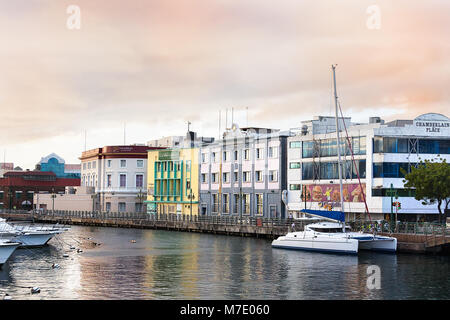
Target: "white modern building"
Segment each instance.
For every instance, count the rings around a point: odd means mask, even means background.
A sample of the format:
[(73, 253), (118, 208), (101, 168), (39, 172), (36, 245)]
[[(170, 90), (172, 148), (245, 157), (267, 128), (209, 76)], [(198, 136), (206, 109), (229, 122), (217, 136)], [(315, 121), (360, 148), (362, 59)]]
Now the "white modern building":
[[(412, 120), (397, 120), (386, 123), (378, 117), (372, 117), (367, 124), (352, 123), (350, 118), (340, 119), (341, 158), (343, 165), (343, 182), (344, 210), (348, 219), (367, 218), (365, 201), (372, 220), (389, 218), (391, 211), (403, 220), (434, 220), (438, 212), (437, 205), (422, 205), (421, 201), (414, 200), (414, 190), (409, 190), (404, 187), (402, 169), (408, 171), (422, 160), (443, 158), (450, 162), (450, 119), (442, 114), (428, 113), (419, 116)], [(301, 128), (293, 129), (295, 136), (288, 138), (288, 210), (295, 217), (301, 217), (301, 209), (324, 210), (340, 210), (340, 199), (335, 121), (334, 117), (319, 117), (309, 121), (304, 121)], [(400, 210), (392, 206), (391, 193), (393, 201), (401, 203)], [(349, 146), (350, 139), (354, 162)], [(343, 124), (344, 122), (348, 133), (347, 137)], [(305, 191), (307, 197), (302, 197)]]

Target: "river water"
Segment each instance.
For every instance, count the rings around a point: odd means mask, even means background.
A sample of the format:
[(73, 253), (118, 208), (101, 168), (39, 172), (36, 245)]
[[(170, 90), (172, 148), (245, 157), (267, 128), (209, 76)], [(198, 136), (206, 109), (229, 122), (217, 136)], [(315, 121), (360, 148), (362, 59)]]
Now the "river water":
[[(271, 240), (220, 235), (154, 230), (72, 226), (70, 230), (52, 239), (47, 247), (31, 249), (18, 249), (0, 271), (0, 296), (8, 294), (14, 299), (65, 299), (98, 300), (123, 299), (127, 300), (142, 299), (268, 299), (272, 300), (293, 299), (450, 299), (450, 256), (442, 256), (361, 252), (358, 256), (350, 256), (277, 249), (271, 248)], [(368, 288), (368, 266), (378, 265), (380, 273), (380, 288)], [(30, 287), (40, 287), (41, 293), (31, 294)], [(51, 268), (54, 263), (59, 264), (60, 268)], [(79, 247), (83, 252), (76, 252)], [(63, 257), (66, 252), (69, 256)]]

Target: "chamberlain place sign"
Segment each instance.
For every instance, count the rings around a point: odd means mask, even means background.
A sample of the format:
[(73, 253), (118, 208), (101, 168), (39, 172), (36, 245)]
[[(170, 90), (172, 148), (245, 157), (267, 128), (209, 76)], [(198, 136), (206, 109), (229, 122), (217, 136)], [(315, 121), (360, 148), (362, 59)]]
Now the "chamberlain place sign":
[(445, 134), (449, 132), (450, 126), (450, 119), (445, 116), (441, 114), (432, 113), (428, 113), (420, 116), (414, 119), (413, 124), (415, 128), (424, 130), (426, 134), (427, 133), (435, 133), (439, 135)]
[(448, 122), (428, 122), (416, 121), (415, 123), (416, 127), (424, 127), (427, 133), (428, 132), (440, 132), (441, 128), (448, 128), (450, 127), (450, 123)]

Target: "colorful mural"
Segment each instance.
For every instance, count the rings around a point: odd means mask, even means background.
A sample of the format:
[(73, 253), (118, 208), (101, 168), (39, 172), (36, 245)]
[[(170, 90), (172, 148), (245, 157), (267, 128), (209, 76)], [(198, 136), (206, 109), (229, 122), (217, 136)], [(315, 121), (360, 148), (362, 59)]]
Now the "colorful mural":
[[(339, 185), (335, 184), (322, 184), (320, 185), (304, 185), (306, 188), (306, 202), (340, 202), (340, 189)], [(343, 187), (343, 194), (344, 202), (364, 202), (362, 191), (359, 184), (344, 184)], [(365, 189), (365, 184), (361, 184), (364, 191)], [(303, 196), (304, 192), (302, 192), (302, 200), (304, 200)]]

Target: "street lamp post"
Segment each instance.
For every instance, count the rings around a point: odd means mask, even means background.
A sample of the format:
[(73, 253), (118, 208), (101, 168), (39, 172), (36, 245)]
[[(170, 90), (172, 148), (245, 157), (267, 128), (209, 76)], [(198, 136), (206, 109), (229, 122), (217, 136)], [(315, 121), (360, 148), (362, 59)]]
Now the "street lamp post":
[(56, 197), (56, 195), (54, 191), (54, 188), (52, 188), (52, 192), (51, 196), (52, 200), (52, 213), (54, 213), (54, 200)]
[(188, 197), (190, 200), (190, 221), (192, 221), (192, 207), (193, 199), (195, 199), (195, 195), (192, 194), (192, 190), (190, 187), (189, 191), (190, 189), (190, 192), (188, 196)]
[(391, 228), (395, 227), (396, 226), (396, 222), (394, 218), (393, 207), (393, 199), (394, 195), (397, 199), (397, 192), (393, 190), (393, 185), (391, 182), (390, 188), (388, 192), (388, 194), (390, 197), (390, 206), (391, 212), (390, 216), (391, 222)]
[(142, 189), (139, 189), (139, 194), (138, 192), (137, 198), (139, 201), (140, 206), (139, 207), (139, 213), (142, 213), (143, 206), (143, 202), (144, 196), (147, 194), (142, 193)]

